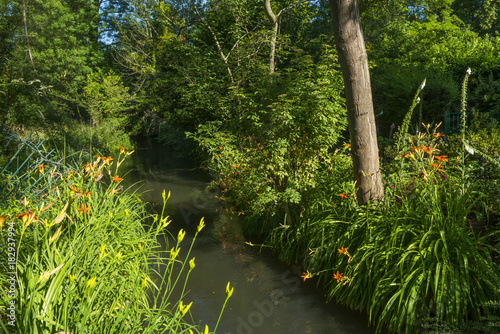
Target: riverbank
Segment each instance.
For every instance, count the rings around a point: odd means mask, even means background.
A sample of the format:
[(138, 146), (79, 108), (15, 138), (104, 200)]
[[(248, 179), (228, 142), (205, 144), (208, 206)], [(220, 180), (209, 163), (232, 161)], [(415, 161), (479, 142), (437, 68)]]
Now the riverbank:
[[(281, 333), (300, 332), (317, 334), (337, 332), (348, 334), (373, 334), (373, 328), (369, 328), (367, 317), (359, 313), (333, 303), (328, 303), (312, 281), (303, 282), (301, 278), (302, 272), (298, 266), (288, 266), (277, 260), (275, 255), (267, 248), (253, 247), (245, 243), (248, 239), (242, 233), (241, 215), (230, 214), (215, 196), (220, 196), (214, 189), (206, 189), (210, 180), (204, 172), (194, 167), (194, 163), (168, 154), (168, 149), (160, 146), (145, 146), (139, 149), (134, 159), (139, 162), (133, 177), (143, 181), (141, 188), (145, 197), (156, 208), (160, 208), (161, 188), (171, 192), (171, 196), (167, 204), (166, 211), (172, 221), (169, 229), (173, 232), (182, 228), (186, 231), (185, 242), (189, 243), (199, 220), (203, 217), (207, 226), (203, 232), (198, 236), (190, 255), (196, 258), (196, 270), (190, 274), (187, 287), (189, 299), (193, 301), (191, 309), (194, 323), (201, 320), (211, 328), (217, 318), (224, 295), (221, 289), (229, 280), (235, 291), (225, 310), (217, 333)], [(159, 242), (166, 244), (172, 244), (175, 233), (172, 238)], [(179, 256), (184, 257), (182, 249)]]

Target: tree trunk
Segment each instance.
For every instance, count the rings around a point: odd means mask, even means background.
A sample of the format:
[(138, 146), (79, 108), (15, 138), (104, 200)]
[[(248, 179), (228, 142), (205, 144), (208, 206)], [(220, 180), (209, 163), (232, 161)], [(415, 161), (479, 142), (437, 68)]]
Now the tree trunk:
[(273, 74), (275, 70), (275, 62), (276, 44), (278, 29), (278, 23), (276, 15), (273, 12), (271, 7), (270, 0), (265, 0), (265, 10), (273, 29), (272, 31), (271, 42), (269, 57), (269, 74)]
[(376, 127), (374, 114), (367, 56), (360, 21), (358, 4), (357, 0), (330, 0), (336, 46), (344, 80), (353, 165), (357, 189), (357, 199), (359, 204), (364, 205), (370, 200), (381, 200), (384, 193), (379, 163)]

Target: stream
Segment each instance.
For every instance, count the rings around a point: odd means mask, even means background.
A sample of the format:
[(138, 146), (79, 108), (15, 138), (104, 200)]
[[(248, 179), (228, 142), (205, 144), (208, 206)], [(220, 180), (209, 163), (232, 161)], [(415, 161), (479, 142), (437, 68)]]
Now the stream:
[[(181, 228), (187, 232), (180, 253), (183, 259), (202, 216), (206, 225), (197, 238), (189, 258), (195, 257), (196, 267), (190, 274), (186, 290), (188, 294), (184, 299), (184, 304), (194, 303), (190, 310), (194, 323), (209, 326), (210, 332), (214, 329), (226, 295), (225, 291), (228, 281), (235, 290), (227, 304), (216, 333), (235, 334), (369, 334), (376, 332), (368, 324), (367, 316), (331, 302), (327, 303), (325, 298), (312, 280), (302, 282), (300, 267), (283, 265), (269, 250), (247, 245), (240, 226), (238, 216), (230, 216), (221, 212), (220, 204), (216, 198), (217, 190), (206, 191), (209, 180), (190, 160), (172, 157), (167, 148), (155, 144), (149, 146), (142, 144), (133, 155), (133, 166), (130, 173), (132, 179), (142, 180), (140, 190), (145, 200), (157, 208), (161, 207), (163, 189), (172, 194), (165, 208), (172, 221), (168, 228), (174, 237)], [(176, 244), (173, 239), (160, 241), (167, 250)]]

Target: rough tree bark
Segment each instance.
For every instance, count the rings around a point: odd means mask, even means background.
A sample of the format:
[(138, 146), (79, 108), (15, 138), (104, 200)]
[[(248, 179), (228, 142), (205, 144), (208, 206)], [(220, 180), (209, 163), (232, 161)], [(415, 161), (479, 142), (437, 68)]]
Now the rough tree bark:
[(330, 0), (336, 46), (345, 84), (345, 90), (354, 174), (356, 182), (358, 203), (364, 205), (370, 200), (382, 200), (384, 193), (379, 163), (376, 129), (367, 56), (360, 20), (358, 0)]

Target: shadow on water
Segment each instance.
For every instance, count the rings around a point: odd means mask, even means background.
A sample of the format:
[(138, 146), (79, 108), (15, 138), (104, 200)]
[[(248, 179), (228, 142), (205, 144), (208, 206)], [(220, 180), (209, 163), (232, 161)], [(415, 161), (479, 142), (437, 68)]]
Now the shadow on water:
[[(165, 148), (151, 146), (147, 149), (139, 149), (135, 155), (132, 173), (132, 178), (144, 181), (141, 190), (145, 191), (144, 198), (159, 209), (162, 199), (161, 193), (164, 189), (172, 193), (165, 209), (172, 220), (169, 230), (175, 237), (181, 228), (187, 232), (181, 251), (186, 251), (201, 218), (205, 219), (206, 227), (198, 236), (189, 258), (195, 257), (196, 266), (190, 275), (187, 287), (188, 293), (183, 302), (187, 304), (192, 301), (191, 313), (195, 323), (203, 325), (207, 324), (211, 330), (215, 327), (225, 296), (225, 288), (229, 281), (234, 289), (234, 293), (228, 302), (217, 331), (219, 333), (244, 334), (300, 334), (304, 333), (321, 334), (367, 334), (374, 333), (373, 328), (369, 328), (367, 317), (333, 303), (325, 303), (325, 299), (312, 281), (302, 282), (300, 268), (287, 266), (280, 262), (269, 252), (246, 244), (237, 216), (233, 217), (218, 213), (218, 202), (215, 198), (216, 190), (206, 191), (209, 178), (194, 167), (194, 163), (186, 159), (172, 157)], [(175, 240), (161, 240), (166, 250), (175, 245)]]

